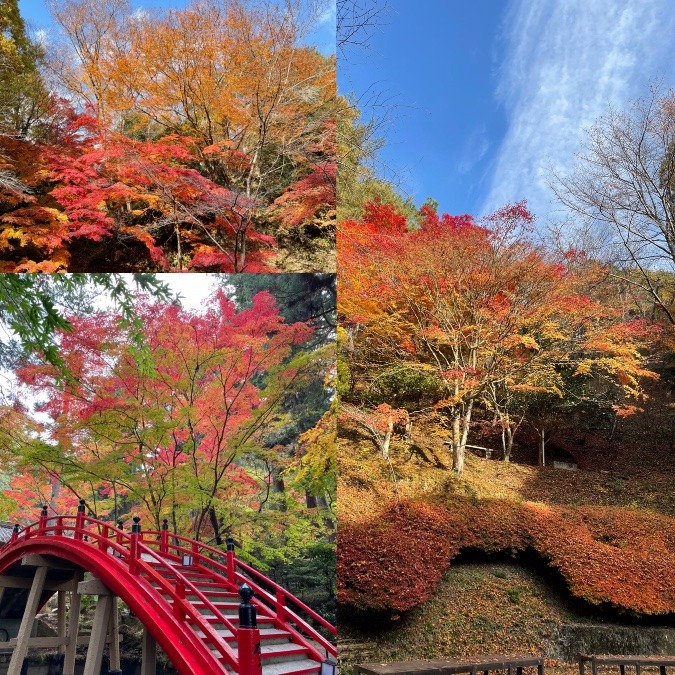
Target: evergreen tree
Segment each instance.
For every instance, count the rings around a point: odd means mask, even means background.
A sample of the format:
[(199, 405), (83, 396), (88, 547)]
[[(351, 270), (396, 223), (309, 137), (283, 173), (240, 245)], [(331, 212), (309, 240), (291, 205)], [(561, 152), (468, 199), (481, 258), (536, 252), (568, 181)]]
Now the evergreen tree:
[(27, 137), (49, 108), (49, 96), (40, 73), (40, 67), (43, 55), (41, 47), (27, 36), (25, 24), (20, 14), (17, 0), (4, 0), (0, 7), (0, 133), (18, 134), (23, 137)]

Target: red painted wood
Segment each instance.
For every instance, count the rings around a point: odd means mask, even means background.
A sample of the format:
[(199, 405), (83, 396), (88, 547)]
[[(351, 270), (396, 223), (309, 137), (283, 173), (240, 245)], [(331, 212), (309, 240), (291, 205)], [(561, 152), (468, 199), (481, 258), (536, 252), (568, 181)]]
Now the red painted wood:
[[(336, 634), (335, 628), (296, 598), (260, 573), (237, 560), (233, 552), (227, 554), (196, 541), (166, 533), (128, 533), (78, 512), (77, 516), (53, 516), (28, 526), (0, 550), (0, 575), (29, 554), (51, 555), (77, 564), (98, 578), (129, 606), (165, 652), (181, 675), (215, 675), (227, 672), (224, 666), (241, 675), (261, 675), (260, 632), (256, 629), (239, 629), (236, 616), (223, 616), (215, 602), (238, 606), (237, 587), (245, 581), (256, 591), (254, 601), (262, 623), (286, 632), (295, 644), (289, 643), (289, 652), (313, 659), (318, 663), (325, 657), (315, 644), (323, 645), (328, 654), (335, 656), (336, 648), (289, 607), (300, 609)], [(238, 639), (236, 651), (211, 624), (219, 624)], [(183, 566), (183, 554), (192, 556), (191, 565)], [(203, 616), (196, 605), (215, 616)], [(213, 559), (214, 554), (223, 557), (224, 565)], [(225, 590), (213, 591), (214, 582)]]

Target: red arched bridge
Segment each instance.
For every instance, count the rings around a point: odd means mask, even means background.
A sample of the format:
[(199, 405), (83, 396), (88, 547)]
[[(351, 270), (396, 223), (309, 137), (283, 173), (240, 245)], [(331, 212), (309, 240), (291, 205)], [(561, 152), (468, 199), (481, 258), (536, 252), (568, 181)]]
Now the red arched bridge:
[[(245, 675), (309, 675), (320, 672), (322, 663), (337, 656), (331, 636), (336, 636), (336, 628), (290, 593), (235, 556), (233, 540), (228, 537), (227, 552), (169, 532), (166, 520), (161, 531), (142, 531), (137, 516), (129, 533), (85, 514), (85, 503), (81, 500), (77, 516), (49, 516), (45, 506), (38, 521), (20, 530), (16, 525), (9, 541), (0, 551), (0, 607), (7, 618), (13, 610), (19, 627), (14, 638), (0, 631), (0, 648), (11, 652), (8, 675), (19, 675), (29, 648), (53, 648), (63, 656), (63, 675), (74, 675), (76, 646), (88, 644), (84, 675), (100, 675), (105, 645), (109, 645), (109, 673), (121, 673), (120, 667), (117, 598), (121, 599), (144, 625), (142, 675), (156, 675), (156, 645), (161, 647), (180, 675), (215, 675), (222, 673)], [(57, 594), (57, 636), (36, 637), (32, 628), (37, 613), (53, 594)], [(82, 595), (97, 596), (90, 635), (81, 635), (80, 610)]]

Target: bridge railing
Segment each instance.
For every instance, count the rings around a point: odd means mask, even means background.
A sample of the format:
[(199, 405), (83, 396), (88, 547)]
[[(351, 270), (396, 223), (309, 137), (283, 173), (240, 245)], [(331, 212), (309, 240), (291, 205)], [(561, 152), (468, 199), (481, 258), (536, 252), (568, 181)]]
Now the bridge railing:
[[(178, 562), (188, 559), (195, 568), (200, 565), (227, 578), (232, 585), (247, 583), (256, 593), (253, 599), (261, 613), (276, 619), (278, 626), (293, 632), (299, 642), (305, 646), (316, 659), (321, 660), (327, 655), (337, 656), (337, 647), (309, 622), (313, 621), (331, 634), (336, 635), (337, 629), (306, 604), (282, 587), (252, 567), (236, 558), (232, 539), (228, 540), (228, 549), (225, 554), (219, 549), (164, 530), (161, 531), (147, 531), (143, 534), (145, 544), (158, 548), (165, 555)], [(317, 644), (326, 651), (323, 655), (317, 648)]]
[(127, 564), (131, 574), (141, 575), (155, 583), (162, 593), (168, 596), (174, 618), (198, 627), (207, 643), (213, 646), (228, 666), (245, 675), (257, 672), (244, 649), (236, 653), (194, 606), (185, 599), (187, 595), (194, 596), (235, 635), (245, 630), (234, 623), (215, 606), (196, 584), (178, 570), (176, 565), (187, 561), (192, 568), (214, 572), (226, 578), (234, 591), (241, 583), (247, 583), (255, 593), (254, 601), (261, 615), (272, 617), (276, 626), (291, 632), (299, 643), (305, 646), (319, 662), (325, 657), (318, 649), (323, 649), (327, 655), (336, 656), (336, 646), (314, 626), (319, 625), (329, 634), (336, 635), (337, 629), (302, 601), (254, 568), (236, 558), (233, 540), (228, 536), (226, 553), (215, 547), (168, 532), (167, 521), (161, 531), (142, 531), (136, 516), (130, 534), (108, 522), (86, 516), (84, 500), (80, 500), (77, 516), (48, 516), (47, 507), (43, 507), (39, 520), (19, 531), (18, 524), (14, 529), (10, 542), (41, 536), (61, 536), (87, 542)]
[(256, 672), (252, 664), (246, 663), (246, 653), (238, 654), (218, 633), (197, 609), (185, 599), (187, 594), (196, 596), (213, 615), (220, 617), (228, 630), (237, 636), (241, 629), (224, 616), (202, 592), (158, 551), (145, 544), (137, 520), (130, 534), (103, 521), (85, 516), (79, 509), (77, 516), (48, 516), (44, 508), (40, 519), (19, 531), (16, 526), (8, 544), (44, 536), (56, 537), (60, 536), (88, 543), (126, 563), (131, 573), (154, 581), (162, 592), (169, 596), (172, 614), (176, 620), (197, 626), (203, 634), (202, 638), (218, 652), (227, 665), (237, 672), (244, 674)]

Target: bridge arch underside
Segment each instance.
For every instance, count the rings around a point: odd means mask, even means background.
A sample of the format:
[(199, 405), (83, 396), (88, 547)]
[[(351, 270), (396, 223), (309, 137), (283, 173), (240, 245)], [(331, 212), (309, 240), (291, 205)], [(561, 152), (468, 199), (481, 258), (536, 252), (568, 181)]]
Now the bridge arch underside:
[[(89, 572), (116, 596), (121, 599), (141, 622), (149, 634), (163, 650), (180, 675), (212, 675), (226, 672), (216, 657), (186, 624), (175, 619), (168, 602), (163, 601), (153, 587), (142, 578), (132, 574), (120, 560), (86, 542), (71, 539), (43, 536), (10, 544), (0, 551), (0, 575), (30, 578), (29, 567), (20, 563), (29, 556), (42, 556), (47, 562), (48, 570), (50, 559), (54, 564), (49, 575), (51, 583), (47, 585), (47, 589), (60, 579), (68, 580), (68, 571), (59, 570), (59, 561), (69, 563), (82, 572)], [(38, 606), (42, 607), (53, 594), (53, 590), (44, 590), (40, 595)], [(24, 614), (24, 607), (21, 607), (20, 614)]]

